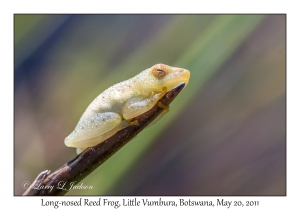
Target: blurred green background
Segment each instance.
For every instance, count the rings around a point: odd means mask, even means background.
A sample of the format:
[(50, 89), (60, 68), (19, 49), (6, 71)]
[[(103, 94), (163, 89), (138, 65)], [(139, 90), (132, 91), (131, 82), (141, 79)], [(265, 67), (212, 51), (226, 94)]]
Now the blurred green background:
[(14, 169), (14, 194), (21, 195), (24, 191), (21, 184), (25, 181), (33, 181), (40, 172), (47, 169), (53, 171), (76, 156), (75, 149), (66, 147), (63, 142), (65, 137), (72, 131), (86, 108), (93, 99), (105, 89), (114, 84), (132, 77), (141, 71), (157, 63), (161, 63), (189, 69), (191, 73), (190, 83), (171, 105), (171, 110), (161, 121), (146, 129), (95, 171), (81, 182), (85, 185), (93, 185), (93, 190), (72, 190), (66, 195), (286, 195), (286, 15), (14, 15)]

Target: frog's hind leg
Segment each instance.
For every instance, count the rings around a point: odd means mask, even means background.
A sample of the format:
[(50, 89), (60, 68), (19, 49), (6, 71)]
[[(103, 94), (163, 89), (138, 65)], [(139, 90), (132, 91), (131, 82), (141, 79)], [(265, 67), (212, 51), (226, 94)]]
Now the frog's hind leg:
[[(138, 124), (138, 122), (137, 120), (131, 121), (127, 120), (123, 120), (119, 125), (105, 133), (101, 135), (101, 137), (102, 141), (99, 140), (100, 137), (96, 137), (92, 138), (89, 139), (89, 142), (99, 142), (94, 145), (96, 145), (103, 142), (112, 136), (119, 131), (129, 126), (136, 125)], [(88, 148), (89, 147), (84, 147), (86, 148), (76, 148), (76, 153), (79, 154), (83, 152), (84, 150)]]
[(85, 148), (93, 146), (105, 140), (106, 139), (104, 134), (114, 129), (119, 126), (122, 122), (122, 117), (120, 114), (113, 112), (106, 112), (104, 113), (98, 113), (91, 116), (87, 119), (78, 123), (76, 127), (72, 133), (67, 137), (66, 136), (65, 142), (66, 146), (80, 148)]

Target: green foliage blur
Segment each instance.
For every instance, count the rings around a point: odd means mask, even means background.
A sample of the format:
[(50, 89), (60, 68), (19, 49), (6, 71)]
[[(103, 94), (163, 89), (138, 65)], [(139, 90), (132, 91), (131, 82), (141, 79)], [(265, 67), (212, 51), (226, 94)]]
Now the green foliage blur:
[(14, 195), (20, 195), (25, 191), (22, 187), (23, 181), (33, 181), (40, 172), (48, 169), (53, 171), (76, 156), (75, 149), (66, 147), (63, 142), (65, 137), (73, 130), (85, 109), (96, 96), (113, 84), (131, 78), (141, 71), (158, 63), (190, 69), (191, 75), (189, 84), (170, 106), (171, 110), (161, 121), (146, 129), (95, 171), (80, 183), (94, 188), (82, 190), (72, 190), (66, 195), (286, 195), (286, 19), (286, 15), (14, 15), (14, 163)]

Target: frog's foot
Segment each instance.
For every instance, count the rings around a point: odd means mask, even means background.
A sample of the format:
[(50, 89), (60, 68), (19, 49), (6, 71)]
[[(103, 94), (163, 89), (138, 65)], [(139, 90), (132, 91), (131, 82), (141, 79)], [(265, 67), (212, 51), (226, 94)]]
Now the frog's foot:
[[(159, 101), (158, 100), (157, 106), (163, 109), (164, 109), (163, 114), (162, 116), (168, 112), (169, 112), (170, 108), (169, 109), (169, 105), (166, 105)], [(163, 87), (162, 90), (163, 90), (161, 94), (163, 97), (167, 92), (167, 87)]]
[(139, 124), (138, 120), (135, 119), (134, 121), (131, 121), (129, 126), (134, 126)]
[(163, 109), (164, 109), (161, 114), (156, 117), (147, 127), (149, 127), (153, 125), (159, 121), (165, 114), (169, 112), (169, 106), (164, 104), (163, 103), (159, 101), (157, 104), (157, 106)]
[(166, 105), (159, 101), (157, 104), (158, 107), (164, 109), (163, 113), (164, 112), (166, 113), (169, 112), (169, 109), (170, 111), (169, 105)]
[(162, 90), (163, 91), (159, 93), (159, 99), (161, 99), (168, 91), (167, 92), (167, 87), (163, 87)]
[(134, 121), (127, 120), (123, 120), (121, 124), (118, 126), (117, 130), (120, 130), (130, 126), (134, 126), (139, 124), (138, 120), (132, 120)]
[[(111, 130), (103, 134), (102, 135), (102, 139), (107, 139), (116, 133), (120, 130), (121, 130), (129, 126), (139, 125), (138, 124), (138, 120), (128, 121), (130, 120), (123, 120), (120, 124)], [(76, 148), (76, 153), (78, 154), (82, 153), (86, 148), (87, 150), (87, 147), (83, 148)], [(99, 143), (101, 143), (100, 141)], [(96, 143), (95, 145), (97, 145)]]
[(82, 153), (85, 149), (88, 149), (86, 148), (76, 148), (76, 153), (78, 154)]

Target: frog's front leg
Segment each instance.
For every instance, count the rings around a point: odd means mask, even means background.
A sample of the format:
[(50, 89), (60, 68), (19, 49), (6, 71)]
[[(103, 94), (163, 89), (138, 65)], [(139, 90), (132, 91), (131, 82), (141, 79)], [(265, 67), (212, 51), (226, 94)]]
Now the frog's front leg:
[(167, 92), (167, 88), (163, 88), (162, 92), (156, 93), (158, 92), (152, 92), (147, 96), (140, 96), (132, 97), (126, 101), (122, 108), (123, 118), (126, 119), (131, 119), (144, 113), (151, 109), (165, 94)]

